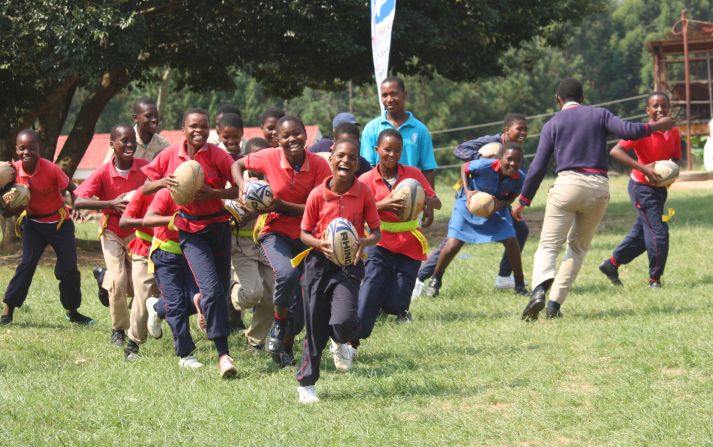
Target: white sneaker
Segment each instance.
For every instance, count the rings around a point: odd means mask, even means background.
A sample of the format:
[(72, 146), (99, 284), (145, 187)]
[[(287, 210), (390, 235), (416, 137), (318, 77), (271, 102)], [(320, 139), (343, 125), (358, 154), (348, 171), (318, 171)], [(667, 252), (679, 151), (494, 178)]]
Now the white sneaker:
[(163, 336), (162, 327), (162, 322), (154, 308), (154, 306), (159, 300), (155, 297), (149, 297), (146, 301), (147, 312), (148, 316), (147, 323), (147, 330), (149, 335), (154, 338), (159, 339)]
[(425, 283), (417, 279), (414, 288), (412, 292), (412, 299), (415, 299), (421, 296), (422, 293), (425, 286)]
[(495, 283), (495, 288), (500, 290), (509, 289), (515, 289), (515, 284), (514, 277), (511, 275), (506, 277), (500, 276), (496, 276)]
[(205, 366), (197, 360), (193, 355), (189, 355), (184, 357), (181, 357), (178, 363), (180, 368), (189, 369), (197, 369)]
[(319, 402), (319, 399), (317, 395), (316, 389), (314, 385), (310, 386), (305, 386), (307, 387), (299, 386), (297, 389), (299, 402), (303, 404), (307, 404)]
[(347, 344), (343, 344), (337, 343), (332, 340), (330, 350), (332, 353), (335, 366), (338, 372), (347, 372), (351, 370), (352, 364), (352, 354)]
[(352, 361), (357, 359), (358, 353), (358, 349), (353, 347), (349, 344), (346, 344), (346, 348), (347, 348)]

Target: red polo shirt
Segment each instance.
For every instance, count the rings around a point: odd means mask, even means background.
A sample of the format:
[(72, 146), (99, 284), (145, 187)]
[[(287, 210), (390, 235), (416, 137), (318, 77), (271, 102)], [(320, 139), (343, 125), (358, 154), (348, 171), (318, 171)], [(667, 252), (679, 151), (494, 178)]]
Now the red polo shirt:
[[(171, 197), (170, 192), (166, 189), (162, 189), (155, 194), (154, 193), (153, 199), (148, 208), (160, 216), (171, 216), (178, 211), (178, 207)], [(170, 230), (165, 225), (160, 227), (154, 227), (154, 237), (164, 242), (171, 240), (179, 243), (179, 236), (177, 231)]]
[(301, 224), (301, 229), (313, 234), (317, 238), (321, 238), (324, 231), (331, 221), (338, 217), (346, 218), (354, 225), (360, 237), (364, 238), (364, 222), (372, 229), (379, 229), (380, 219), (371, 190), (361, 182), (356, 179), (351, 187), (343, 194), (337, 194), (329, 189), (328, 185), (333, 177), (328, 177), (322, 184), (313, 189), (308, 198)]
[[(125, 216), (136, 219), (143, 219), (147, 210), (153, 199), (154, 195), (145, 195), (142, 188), (139, 188), (128, 203), (124, 213)], [(138, 236), (130, 242), (128, 246), (130, 253), (141, 256), (148, 256), (149, 251), (152, 243), (143, 239)], [(134, 229), (136, 231), (140, 231), (150, 236), (153, 236), (153, 227), (139, 227)]]
[[(426, 260), (420, 241), (414, 235), (409, 232), (401, 232), (395, 233), (383, 231), (380, 242), (377, 245), (396, 253), (402, 254), (416, 260)], [(374, 169), (360, 176), (360, 180), (368, 186), (373, 193), (376, 202), (380, 201), (391, 194), (392, 187), (383, 179), (381, 175), (378, 164)], [(414, 167), (397, 164), (397, 180), (394, 187), (404, 180), (410, 178), (416, 179), (422, 185), (427, 199), (435, 197), (435, 193), (421, 171)], [(400, 222), (398, 216), (393, 213), (385, 211), (380, 211), (379, 215), (382, 221), (387, 222)]]
[[(194, 201), (187, 205), (177, 205), (179, 212), (194, 217), (190, 220), (178, 214), (175, 220), (176, 227), (186, 232), (195, 233), (202, 230), (211, 223), (229, 221), (229, 214), (224, 210), (221, 199)], [(231, 167), (233, 160), (227, 152), (217, 146), (206, 143), (195, 153), (194, 160), (200, 164), (203, 170), (205, 178), (205, 184), (209, 187), (215, 189), (225, 189), (227, 183), (232, 180)], [(186, 150), (186, 143), (184, 139), (183, 144), (170, 146), (159, 153), (157, 157), (147, 166), (142, 170), (151, 181), (161, 179), (174, 172), (180, 164), (191, 159)]]
[[(245, 168), (265, 174), (273, 192), (273, 196), (285, 201), (300, 204), (305, 204), (311, 191), (332, 174), (327, 161), (315, 154), (305, 151), (305, 159), (299, 171), (295, 171), (284, 155), (284, 151), (280, 148), (268, 148), (248, 155), (245, 159)], [(261, 234), (273, 232), (284, 235), (292, 239), (298, 239), (300, 235), (300, 228), (301, 216), (289, 216), (275, 212), (270, 212)]]
[[(147, 165), (148, 161), (138, 158), (134, 158), (132, 165), (126, 178), (122, 177), (117, 171), (114, 165), (114, 158), (109, 162), (102, 165), (96, 170), (77, 188), (75, 192), (78, 197), (90, 199), (95, 196), (100, 200), (112, 200), (125, 193), (135, 190), (144, 184), (146, 180), (146, 176), (140, 169)], [(108, 209), (102, 209), (102, 217), (101, 224), (107, 230), (122, 238), (132, 234), (134, 230), (120, 228), (119, 225), (120, 214)]]
[[(39, 222), (43, 222), (47, 223), (59, 221), (58, 211), (66, 206), (61, 191), (66, 189), (70, 181), (67, 175), (55, 164), (43, 158), (39, 158), (34, 172), (28, 173), (23, 169), (21, 161), (13, 162), (17, 175), (16, 178), (16, 183), (20, 183), (28, 187), (30, 191), (30, 200), (26, 210), (30, 219)], [(47, 216), (33, 218), (32, 215), (39, 216)]]
[[(655, 132), (650, 135), (638, 140), (620, 140), (618, 145), (627, 150), (634, 150), (636, 156), (640, 164), (648, 164), (660, 160), (677, 159), (681, 159), (681, 138), (677, 128), (669, 129), (671, 130)], [(634, 181), (651, 186), (654, 186), (647, 181), (644, 174), (638, 170), (632, 170), (631, 177)], [(649, 124), (653, 124), (652, 120)]]

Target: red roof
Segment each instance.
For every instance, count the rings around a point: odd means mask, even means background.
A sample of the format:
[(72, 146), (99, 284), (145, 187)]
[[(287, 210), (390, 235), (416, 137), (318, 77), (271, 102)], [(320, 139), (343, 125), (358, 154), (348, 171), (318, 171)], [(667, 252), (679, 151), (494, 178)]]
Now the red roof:
[[(110, 138), (108, 133), (94, 135), (84, 155), (79, 164), (77, 169), (86, 169), (90, 170), (95, 169), (102, 164), (108, 151)], [(181, 130), (164, 130), (159, 133), (172, 144), (180, 144), (184, 138)], [(315, 142), (317, 137), (321, 136), (318, 126), (306, 126), (307, 134), (307, 147)], [(263, 135), (259, 127), (249, 127), (244, 129), (244, 139), (248, 140), (255, 137), (262, 137)], [(63, 135), (58, 138), (54, 157), (55, 161), (67, 139), (68, 135)]]

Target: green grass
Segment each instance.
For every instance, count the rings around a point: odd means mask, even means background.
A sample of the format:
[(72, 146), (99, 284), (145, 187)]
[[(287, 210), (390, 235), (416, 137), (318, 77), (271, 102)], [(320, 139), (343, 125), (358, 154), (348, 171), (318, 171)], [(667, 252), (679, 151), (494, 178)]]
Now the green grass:
[[(526, 299), (492, 289), (501, 250), (497, 245), (466, 246), (446, 274), (441, 296), (433, 300), (421, 298), (413, 302), (414, 325), (395, 325), (392, 320), (380, 320), (371, 339), (364, 343), (351, 374), (337, 374), (326, 350), (318, 389), (322, 402), (308, 407), (298, 405), (293, 370), (278, 370), (267, 357), (247, 354), (241, 336), (231, 336), (231, 350), (241, 374), (236, 381), (219, 381), (211, 344), (199, 336), (197, 357), (208, 365), (200, 371), (179, 371), (169, 336), (143, 344), (141, 362), (126, 364), (119, 349), (109, 346), (109, 312), (99, 305), (89, 265), (82, 265), (84, 311), (99, 321), (94, 328), (79, 329), (64, 322), (51, 267), (39, 267), (26, 305), (15, 313), (15, 324), (0, 329), (0, 446), (79, 445), (451, 445), (525, 446), (580, 445), (641, 446), (713, 445), (713, 345), (710, 301), (713, 291), (708, 244), (713, 224), (710, 191), (671, 191), (669, 204), (678, 211), (671, 225), (671, 250), (662, 291), (649, 291), (645, 256), (622, 269), (623, 289), (611, 288), (596, 267), (625, 235), (635, 216), (627, 198), (624, 177), (612, 181), (613, 201), (563, 311), (565, 319), (525, 324), (518, 319)], [(538, 235), (534, 230), (523, 257), (528, 279)], [(527, 217), (540, 216), (548, 184), (543, 185)], [(439, 188), (447, 204), (437, 218), (445, 224), (452, 201), (450, 189)], [(0, 268), (0, 289), (4, 289), (15, 266)]]

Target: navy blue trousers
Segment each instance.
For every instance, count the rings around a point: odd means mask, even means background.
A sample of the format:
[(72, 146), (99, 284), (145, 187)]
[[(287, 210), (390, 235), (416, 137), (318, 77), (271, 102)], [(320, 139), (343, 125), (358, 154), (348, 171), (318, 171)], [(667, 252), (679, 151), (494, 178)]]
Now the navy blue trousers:
[(54, 272), (55, 276), (59, 281), (60, 302), (65, 309), (71, 310), (79, 308), (81, 304), (80, 272), (77, 267), (77, 261), (74, 223), (70, 220), (65, 221), (57, 231), (57, 223), (38, 223), (28, 219), (25, 224), (22, 237), (23, 250), (21, 261), (8, 285), (3, 301), (9, 306), (13, 308), (21, 307), (25, 300), (34, 274), (39, 261), (47, 245), (52, 246), (56, 254), (56, 262)]
[(368, 256), (365, 266), (365, 280), (359, 292), (358, 317), (361, 323), (359, 338), (364, 339), (370, 336), (380, 310), (387, 314), (400, 315), (409, 309), (412, 293), (419, 268), (420, 262), (404, 255), (399, 254), (378, 246), (366, 247)]
[(207, 335), (209, 340), (228, 337), (230, 332), (228, 320), (228, 296), (231, 278), (231, 234), (228, 222), (217, 222), (209, 225), (201, 231), (196, 233), (191, 233), (180, 230), (179, 235), (180, 245), (201, 294), (201, 307), (205, 316)]
[[(418, 273), (418, 280), (424, 281), (432, 276), (441, 252), (445, 244), (447, 237), (444, 237), (438, 247), (430, 253), (427, 260), (422, 263)], [(529, 228), (525, 221), (520, 221), (513, 219), (513, 225), (521, 252), (529, 236)], [(500, 263), (498, 275), (502, 277), (510, 276), (513, 272), (509, 260), (504, 250)]]
[(360, 283), (364, 276), (364, 265), (360, 261), (356, 266), (340, 267), (328, 260), (321, 252), (314, 251), (306, 258), (302, 280), (306, 331), (301, 365), (295, 376), (302, 387), (314, 385), (320, 377), (319, 369), (322, 353), (330, 337), (337, 343), (345, 343), (357, 337), (359, 322), (357, 315), (357, 305)]
[(193, 297), (198, 292), (198, 288), (184, 256), (174, 254), (161, 250), (155, 250), (152, 254), (151, 258), (154, 264), (154, 277), (161, 294), (161, 298), (157, 304), (155, 309), (161, 318), (165, 318), (173, 334), (174, 348), (177, 355), (183, 357), (194, 351), (196, 347), (190, 333), (189, 316), (195, 314), (196, 310), (193, 301)]
[(662, 221), (662, 217), (667, 196), (667, 189), (645, 185), (629, 179), (628, 189), (631, 200), (637, 212), (637, 219), (627, 235), (614, 251), (612, 256), (617, 265), (627, 264), (646, 251), (649, 259), (649, 276), (651, 280), (659, 280), (663, 274), (667, 260), (669, 245), (669, 233), (668, 224)]

